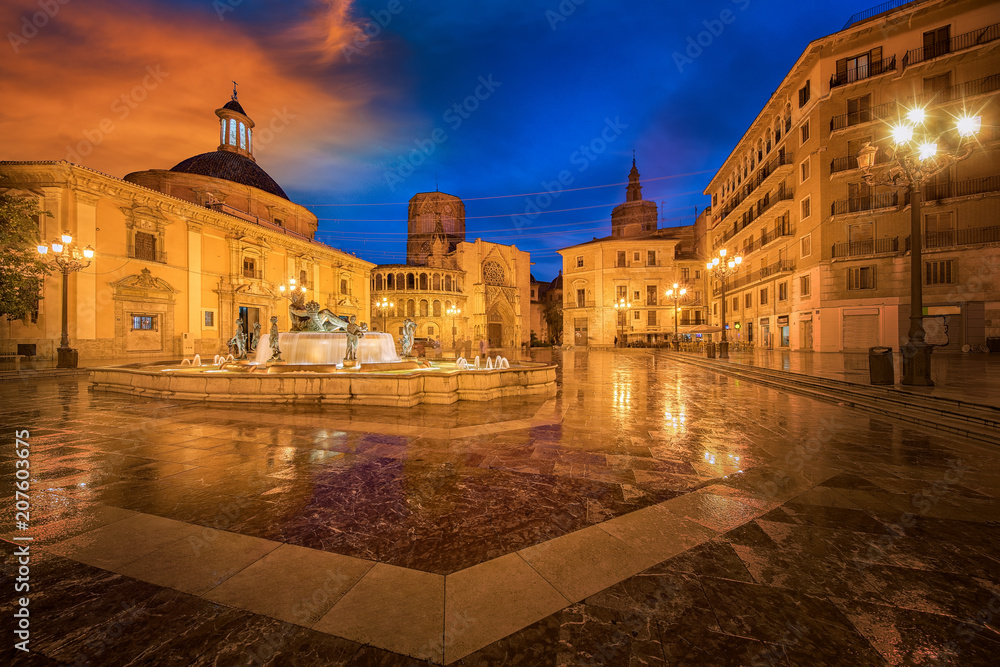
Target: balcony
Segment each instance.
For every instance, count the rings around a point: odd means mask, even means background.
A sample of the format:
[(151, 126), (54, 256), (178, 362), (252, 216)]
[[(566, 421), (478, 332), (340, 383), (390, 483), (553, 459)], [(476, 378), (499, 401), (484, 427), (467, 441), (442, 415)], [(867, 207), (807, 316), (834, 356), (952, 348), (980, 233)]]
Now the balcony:
[(761, 234), (760, 238), (752, 238), (742, 247), (741, 251), (744, 256), (748, 255), (768, 245), (779, 238), (794, 236), (793, 228), (787, 216), (784, 216), (779, 223), (778, 226)]
[[(795, 271), (795, 265), (793, 260), (783, 259), (755, 271), (750, 272), (736, 278), (727, 281), (726, 288), (730, 292), (783, 273)], [(720, 287), (716, 286), (713, 289), (713, 296), (720, 296), (721, 292)]]
[(948, 40), (934, 43), (927, 46), (907, 51), (902, 60), (903, 68), (922, 62), (934, 59), (944, 55), (969, 49), (996, 40), (1000, 37), (1000, 22), (953, 37)]
[(772, 193), (769, 193), (759, 200), (756, 205), (744, 212), (740, 219), (733, 221), (733, 227), (715, 241), (714, 247), (716, 248), (724, 244), (764, 214), (777, 208), (780, 203), (792, 201), (794, 196), (792, 190), (783, 187)]
[(832, 246), (832, 259), (899, 253), (899, 237), (885, 237), (883, 238), (837, 243)]
[[(848, 155), (835, 158), (831, 161), (831, 174), (858, 169), (859, 168), (857, 155)], [(889, 158), (886, 154), (883, 148), (880, 147), (875, 156), (875, 166), (889, 162)]]
[(892, 71), (896, 70), (896, 58), (894, 55), (885, 59), (864, 64), (833, 75), (831, 76), (830, 87), (833, 88), (863, 80)]
[(924, 185), (922, 189), (922, 197), (924, 201), (936, 201), (949, 198), (996, 192), (1000, 192), (1000, 175), (991, 176), (953, 181), (948, 180)]
[(907, 102), (907, 107), (922, 106), (929, 104), (945, 104), (952, 101), (961, 101), (1000, 90), (1000, 74), (991, 75), (932, 92), (928, 92), (911, 98)]
[(244, 278), (253, 279), (262, 279), (262, 271), (259, 269), (244, 267), (241, 274)]
[[(952, 247), (996, 243), (1000, 243), (1000, 224), (982, 227), (940, 231), (925, 233), (923, 237), (923, 249), (948, 248)], [(905, 243), (906, 252), (910, 250), (910, 237), (906, 236)]]
[(881, 120), (893, 117), (897, 114), (897, 103), (894, 101), (832, 117), (830, 123), (830, 128), (831, 132), (845, 129), (849, 127), (866, 123), (877, 120)]
[(831, 215), (838, 215), (875, 210), (885, 208), (892, 208), (897, 206), (899, 197), (897, 192), (886, 193), (852, 198), (832, 202), (831, 207)]
[(793, 170), (793, 158), (792, 154), (780, 149), (778, 155), (766, 163), (735, 193), (727, 200), (720, 212), (720, 220), (724, 219), (733, 212), (747, 210), (744, 206), (751, 194), (764, 184), (773, 181), (772, 176), (778, 176), (783, 177)]

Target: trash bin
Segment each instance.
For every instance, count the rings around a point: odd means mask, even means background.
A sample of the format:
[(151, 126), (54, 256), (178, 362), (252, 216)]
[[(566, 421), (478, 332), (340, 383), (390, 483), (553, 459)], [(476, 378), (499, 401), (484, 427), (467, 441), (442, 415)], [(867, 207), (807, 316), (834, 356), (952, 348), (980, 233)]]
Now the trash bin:
[(875, 385), (895, 385), (893, 362), (893, 355), (892, 348), (886, 347), (869, 347), (869, 362), (870, 384)]
[(716, 344), (712, 341), (708, 341), (705, 346), (706, 354), (706, 358), (714, 359), (716, 355)]

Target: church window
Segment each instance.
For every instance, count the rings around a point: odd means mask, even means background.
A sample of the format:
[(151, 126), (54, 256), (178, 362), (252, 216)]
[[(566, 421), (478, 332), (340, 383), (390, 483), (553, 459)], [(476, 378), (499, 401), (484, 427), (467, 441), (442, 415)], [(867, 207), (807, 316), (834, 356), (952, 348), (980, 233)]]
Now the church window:
[(427, 274), (421, 273), (419, 279), (419, 283), (420, 287), (418, 288), (421, 290), (428, 290), (428, 279)]
[(440, 317), (442, 312), (441, 309), (441, 301), (435, 300), (432, 307), (433, 316)]
[(420, 311), (420, 316), (424, 317), (428, 316), (428, 302), (425, 300), (421, 300), (419, 305)]
[(415, 285), (415, 278), (414, 274), (410, 273), (406, 277), (406, 288), (411, 290), (416, 288)]
[(235, 120), (229, 120), (229, 133), (228, 144), (232, 146), (236, 146), (237, 126)]
[(446, 276), (445, 279), (445, 291), (451, 291), (452, 289), (452, 283), (451, 276)]
[(143, 232), (136, 232), (134, 243), (133, 256), (137, 259), (149, 261), (156, 261), (156, 245), (157, 239), (154, 234)]
[(240, 148), (246, 151), (246, 129), (244, 123), (240, 122), (239, 125), (239, 134)]
[(505, 273), (502, 266), (497, 262), (492, 260), (485, 263), (483, 267), (483, 272), (484, 282), (489, 285), (502, 285), (506, 284)]
[(342, 294), (347, 294), (349, 293), (348, 289), (349, 285), (349, 283), (347, 279), (341, 279), (341, 286), (340, 290)]
[(406, 316), (411, 317), (415, 316), (415, 301), (411, 299), (407, 301), (406, 310)]
[(252, 131), (248, 126), (247, 131), (247, 151), (252, 153)]
[(434, 291), (441, 291), (441, 279), (440, 275), (435, 274), (433, 277), (433, 287)]

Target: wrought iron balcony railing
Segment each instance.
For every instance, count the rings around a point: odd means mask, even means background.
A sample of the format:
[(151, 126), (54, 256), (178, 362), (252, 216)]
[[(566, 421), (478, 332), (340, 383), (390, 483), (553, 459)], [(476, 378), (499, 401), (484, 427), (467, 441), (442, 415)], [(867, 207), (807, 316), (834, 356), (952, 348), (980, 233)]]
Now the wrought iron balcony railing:
[(831, 215), (836, 215), (873, 210), (883, 208), (897, 207), (899, 198), (897, 192), (891, 192), (881, 194), (869, 195), (842, 200), (838, 200), (831, 203)]
[(948, 198), (995, 192), (1000, 192), (1000, 175), (989, 176), (955, 181), (948, 180), (923, 185), (922, 198), (926, 201), (935, 201)]
[(893, 117), (897, 112), (897, 105), (895, 101), (890, 102), (832, 117), (830, 123), (830, 130), (835, 131), (861, 124)]
[(834, 244), (832, 248), (832, 257), (837, 258), (852, 257), (893, 253), (899, 252), (899, 237), (884, 237), (884, 238), (845, 242)]
[(910, 50), (903, 56), (902, 65), (904, 67), (952, 53), (972, 48), (995, 40), (1000, 38), (1000, 22), (991, 25), (919, 48)]
[(778, 154), (758, 169), (756, 173), (752, 174), (748, 181), (739, 188), (726, 202), (719, 213), (722, 220), (741, 204), (779, 167), (793, 164), (793, 155), (781, 148)]
[(833, 74), (830, 81), (830, 87), (832, 88), (862, 80), (888, 72), (896, 69), (896, 57), (894, 55), (879, 61), (875, 61), (863, 64), (845, 71)]
[[(992, 226), (928, 232), (923, 235), (923, 248), (928, 249), (995, 243), (1000, 243), (1000, 225), (992, 225)], [(911, 239), (908, 235), (905, 240), (905, 250), (910, 251)]]

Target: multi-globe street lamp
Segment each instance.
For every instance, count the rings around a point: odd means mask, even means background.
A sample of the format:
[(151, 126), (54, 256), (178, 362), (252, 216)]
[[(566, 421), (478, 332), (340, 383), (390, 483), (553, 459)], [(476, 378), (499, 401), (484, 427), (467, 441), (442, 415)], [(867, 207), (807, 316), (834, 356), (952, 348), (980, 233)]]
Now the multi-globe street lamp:
[(685, 295), (687, 291), (685, 288), (679, 288), (679, 283), (674, 283), (671, 288), (666, 291), (666, 296), (672, 300), (674, 305), (674, 338), (672, 346), (675, 351), (679, 350), (680, 346), (680, 342), (678, 334), (678, 303), (681, 297)]
[(718, 255), (705, 264), (708, 272), (720, 280), (722, 309), (721, 310), (721, 335), (719, 359), (729, 359), (726, 323), (726, 283), (728, 278), (738, 272), (742, 262), (742, 255), (727, 259), (727, 252), (726, 248), (721, 248)]
[(381, 331), (386, 332), (386, 318), (388, 313), (395, 308), (394, 302), (390, 302), (387, 298), (384, 297), (380, 300), (376, 300), (375, 305), (376, 312), (382, 317), (382, 326)]
[(81, 249), (73, 240), (72, 235), (68, 232), (64, 232), (58, 241), (54, 241), (49, 244), (39, 244), (36, 249), (46, 264), (62, 273), (62, 328), (60, 345), (57, 351), (57, 368), (76, 368), (78, 364), (78, 351), (70, 348), (68, 332), (68, 277), (70, 273), (79, 271), (89, 266), (95, 254), (94, 249), (89, 245)]
[(451, 305), (446, 310), (446, 314), (451, 317), (452, 325), (452, 348), (455, 349), (456, 341), (456, 332), (455, 317), (461, 314), (461, 309), (454, 305)]
[(873, 188), (880, 185), (895, 187), (906, 191), (910, 204), (910, 322), (907, 341), (901, 348), (903, 366), (902, 385), (933, 386), (930, 370), (932, 346), (926, 343), (923, 322), (922, 283), (922, 227), (921, 222), (922, 188), (924, 182), (972, 154), (976, 145), (972, 140), (980, 130), (982, 122), (981, 117), (964, 114), (955, 119), (955, 129), (959, 137), (955, 148), (943, 150), (938, 144), (944, 137), (930, 126), (925, 109), (915, 106), (907, 112), (904, 119), (890, 129), (892, 145), (884, 147), (884, 154), (889, 158), (888, 169), (883, 169), (877, 174), (873, 172), (879, 148), (867, 143), (860, 149), (857, 159), (867, 185)]
[(632, 304), (625, 298), (621, 296), (614, 304), (617, 315), (620, 332), (618, 339), (621, 346), (624, 346), (625, 342), (624, 336), (625, 336), (624, 330), (628, 312), (632, 308)]

